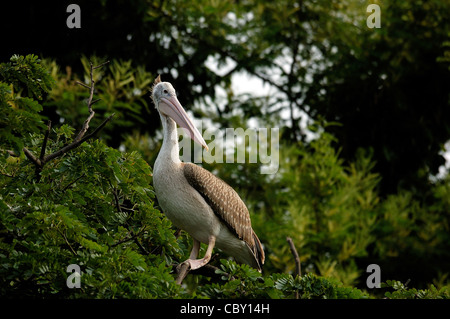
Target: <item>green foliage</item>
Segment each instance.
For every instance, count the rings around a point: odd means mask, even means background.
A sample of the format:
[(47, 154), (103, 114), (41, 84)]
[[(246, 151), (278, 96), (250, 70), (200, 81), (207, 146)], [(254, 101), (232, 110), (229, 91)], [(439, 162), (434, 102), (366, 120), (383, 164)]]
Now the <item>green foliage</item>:
[(2, 63), (0, 66), (0, 74), (2, 81), (13, 84), (14, 90), (19, 92), (26, 89), (26, 94), (32, 98), (36, 98), (42, 100), (44, 94), (49, 92), (52, 88), (54, 84), (54, 79), (50, 76), (48, 70), (41, 64), (41, 60), (35, 55), (31, 54), (26, 56), (13, 55), (11, 58), (9, 63)]
[[(336, 140), (327, 133), (322, 133), (312, 142), (281, 147), (279, 172), (276, 177), (270, 176), (259, 177), (257, 191), (253, 191), (251, 187), (237, 183), (252, 215), (252, 224), (264, 245), (267, 255), (265, 271), (270, 272), (294, 273), (295, 265), (285, 238), (290, 236), (296, 245), (304, 271), (317, 273), (327, 278), (332, 277), (349, 286), (359, 285), (364, 286), (367, 275), (366, 266), (374, 262), (381, 265), (383, 276), (405, 276), (403, 265), (414, 261), (414, 267), (407, 273), (417, 282), (425, 283), (433, 280), (439, 283), (439, 288), (445, 286), (450, 257), (448, 250), (449, 234), (448, 230), (450, 185), (448, 177), (435, 185), (429, 194), (434, 198), (427, 203), (415, 198), (412, 192), (403, 191), (384, 198), (379, 195), (379, 175), (373, 173), (374, 163), (369, 152), (360, 151), (356, 154), (355, 161), (346, 165), (332, 145)], [(232, 176), (237, 172), (231, 167), (219, 165), (214, 167), (221, 176)]]
[(301, 277), (297, 277), (293, 278), (290, 274), (275, 273), (269, 276), (263, 276), (256, 270), (246, 265), (239, 265), (229, 260), (221, 260), (221, 264), (220, 269), (215, 272), (221, 276), (222, 274), (220, 283), (207, 284), (199, 288), (200, 293), (211, 298), (269, 298), (273, 299), (288, 298), (295, 298), (296, 294), (302, 299), (355, 299), (368, 298), (368, 295), (355, 288), (345, 287), (339, 281), (316, 276), (312, 274), (307, 274)]
[[(169, 222), (153, 205), (154, 194), (150, 185), (151, 169), (137, 153), (123, 154), (96, 141), (90, 144), (86, 143), (67, 155), (46, 165), (39, 183), (33, 181), (33, 166), (27, 162), (22, 162), (14, 177), (2, 182), (2, 191), (0, 195), (2, 200), (0, 259), (2, 277), (2, 295), (14, 295), (19, 293), (23, 296), (58, 294), (69, 297), (130, 297), (141, 298), (174, 296), (179, 289), (170, 274), (172, 258), (181, 254)], [(71, 264), (79, 264), (82, 269), (82, 289), (71, 292), (65, 287), (66, 267)], [(66, 140), (58, 134), (57, 139), (47, 147), (51, 150), (58, 149)]]
[[(46, 164), (40, 173), (41, 177), (38, 183), (35, 178), (34, 165), (23, 156), (15, 157), (5, 150), (1, 156), (0, 196), (0, 296), (49, 297), (53, 295), (68, 298), (84, 297), (101, 298), (154, 298), (175, 297), (183, 294), (171, 275), (173, 258), (178, 259), (182, 252), (171, 228), (171, 223), (153, 206), (154, 194), (151, 184), (151, 168), (137, 152), (123, 153), (98, 141), (86, 143)], [(53, 129), (48, 139), (46, 151), (51, 154), (72, 141), (74, 130), (70, 125), (65, 124)], [(65, 271), (70, 264), (77, 264), (82, 268), (81, 289), (70, 290), (65, 284), (69, 274)], [(44, 136), (40, 132), (31, 134), (25, 141), (31, 152), (39, 154)], [(9, 95), (3, 94), (0, 101), (3, 108), (11, 107), (10, 114), (20, 116), (17, 110), (8, 104)], [(29, 109), (27, 114), (37, 122), (41, 108)], [(24, 132), (38, 131), (41, 126), (29, 122), (30, 129)], [(2, 135), (2, 149), (10, 147), (6, 136)], [(24, 97), (32, 106), (35, 102), (31, 96)], [(11, 71), (10, 79), (20, 70)], [(24, 128), (25, 122), (17, 127)], [(29, 59), (17, 58), (23, 62)], [(36, 94), (30, 89), (29, 94)]]
[(42, 99), (42, 96), (50, 91), (54, 83), (53, 79), (42, 65), (40, 60), (34, 55), (27, 55), (26, 57), (14, 55), (10, 60), (12, 62), (0, 64), (0, 114), (3, 114), (0, 118), (0, 144), (2, 148), (9, 150), (13, 150), (16, 155), (20, 154), (21, 150), (24, 145), (30, 138), (30, 134), (39, 132), (44, 127), (39, 112), (42, 111), (42, 106), (34, 98)]
[[(95, 73), (96, 96), (103, 99), (94, 105), (96, 114), (90, 126), (94, 127), (114, 111), (117, 119), (108, 124), (100, 135), (101, 141), (86, 142), (68, 153), (47, 163), (40, 173), (42, 177), (37, 181), (33, 164), (22, 154), (23, 145), (38, 155), (43, 143), (44, 119), (50, 118), (54, 122), (45, 153), (51, 153), (70, 143), (87, 115), (85, 88), (75, 84), (76, 80), (87, 83), (89, 79), (73, 73), (69, 67), (63, 72), (54, 61), (46, 60), (44, 65), (34, 56), (14, 57), (10, 64), (0, 64), (0, 104), (2, 116), (0, 125), (0, 295), (37, 297), (80, 298), (171, 298), (186, 297), (209, 298), (305, 298), (369, 298), (368, 294), (354, 287), (365, 288), (365, 267), (374, 261), (382, 266), (382, 277), (397, 278), (411, 262), (422, 277), (412, 276), (422, 290), (407, 288), (393, 281), (386, 284), (393, 292), (385, 293), (388, 298), (448, 298), (449, 241), (450, 176), (435, 182), (422, 194), (407, 189), (385, 196), (380, 190), (381, 175), (376, 173), (376, 151), (367, 148), (348, 153), (348, 148), (339, 149), (342, 142), (328, 132), (341, 126), (311, 127), (317, 134), (310, 142), (289, 142), (289, 129), (284, 130), (280, 153), (280, 168), (278, 174), (267, 176), (259, 173), (259, 165), (212, 165), (208, 167), (236, 188), (251, 212), (253, 227), (263, 243), (267, 259), (263, 274), (245, 265), (222, 259), (216, 274), (221, 279), (189, 275), (182, 287), (175, 284), (172, 266), (188, 257), (188, 239), (184, 234), (176, 238), (169, 222), (157, 208), (151, 184), (151, 161), (156, 157), (159, 141), (150, 130), (140, 133), (152, 113), (147, 92), (155, 73), (126, 61), (113, 59), (108, 67)], [(245, 68), (257, 75), (266, 68), (245, 61), (264, 54), (275, 58), (284, 47), (267, 44), (240, 46), (221, 29), (237, 37), (240, 29), (252, 39), (263, 17), (273, 29), (264, 29), (269, 42), (279, 35), (289, 39), (298, 26), (293, 19), (298, 10), (284, 11), (283, 5), (258, 3), (253, 20), (245, 14), (247, 7), (238, 8), (236, 18), (215, 14), (235, 4), (220, 3), (188, 10), (182, 6), (170, 9), (159, 23), (170, 21), (184, 14), (206, 18), (206, 24), (217, 27), (214, 33), (206, 27), (188, 34), (198, 21), (185, 16), (188, 37), (170, 45), (190, 49), (184, 41), (206, 48), (213, 46), (218, 38), (225, 42), (218, 61), (225, 62), (230, 56), (239, 61), (237, 68)], [(227, 75), (223, 80), (229, 106), (218, 109), (220, 125), (245, 127), (248, 118), (261, 116), (260, 123), (271, 127), (280, 124), (276, 108), (281, 100), (243, 98), (232, 94)], [(66, 267), (77, 263), (82, 269), (81, 289), (68, 289)], [(300, 255), (304, 276), (294, 278), (294, 262), (286, 242), (287, 235), (293, 239)], [(327, 27), (328, 31), (343, 24), (333, 19)], [(81, 65), (86, 71), (89, 65), (87, 58), (82, 58)], [(286, 94), (294, 94), (294, 90), (282, 85)], [(106, 60), (91, 57), (95, 64)], [(321, 11), (325, 8), (319, 6), (309, 9)], [(423, 290), (427, 282), (435, 285)], [(311, 52), (304, 50), (305, 60)], [(231, 109), (243, 106), (237, 113)]]
[(434, 285), (431, 285), (429, 289), (418, 290), (414, 288), (407, 288), (404, 284), (399, 281), (389, 280), (385, 282), (387, 283), (382, 283), (381, 288), (391, 288), (395, 291), (385, 293), (386, 298), (391, 299), (450, 299), (450, 291), (449, 287), (445, 287), (438, 290)]
[[(137, 128), (145, 126), (149, 111), (150, 95), (149, 90), (155, 76), (140, 66), (134, 67), (130, 60), (112, 60), (109, 64), (94, 72), (93, 79), (95, 81), (96, 97), (102, 99), (95, 104), (95, 110), (98, 115), (91, 122), (92, 127), (98, 126), (104, 118), (115, 113), (114, 120), (106, 126), (102, 137), (111, 144), (117, 147), (124, 139), (125, 133), (130, 133)], [(43, 104), (49, 117), (55, 122), (66, 122), (77, 128), (82, 126), (84, 120), (88, 114), (88, 110), (85, 106), (85, 102), (89, 96), (89, 91), (80, 85), (76, 85), (76, 81), (89, 84), (89, 79), (90, 60), (96, 66), (106, 61), (95, 56), (88, 59), (84, 55), (79, 62), (82, 66), (86, 75), (80, 77), (72, 72), (71, 68), (67, 67), (64, 73), (54, 61), (47, 60), (45, 62), (52, 76), (56, 79), (56, 83), (48, 98)]]
[[(43, 8), (36, 3), (30, 4), (30, 11), (19, 10), (24, 31), (17, 30), (4, 35), (6, 45), (4, 53), (8, 58), (17, 47), (23, 48), (24, 43), (47, 56), (57, 59), (62, 66), (72, 66), (71, 72), (81, 74), (79, 55), (107, 56), (118, 61), (132, 61), (133, 68), (142, 67), (154, 77), (158, 74), (175, 84), (183, 104), (189, 108), (197, 106), (194, 115), (211, 118), (223, 127), (229, 127), (230, 119), (236, 116), (286, 128), (283, 138), (286, 142), (302, 141), (308, 133), (302, 126), (303, 121), (325, 119), (329, 122), (339, 121), (343, 126), (327, 128), (338, 140), (342, 158), (351, 163), (357, 148), (372, 149), (376, 172), (382, 177), (379, 187), (383, 195), (396, 194), (397, 188), (418, 189), (419, 194), (428, 188), (427, 173), (435, 174), (443, 163), (440, 147), (450, 138), (448, 89), (450, 76), (448, 66), (450, 23), (450, 5), (448, 0), (380, 1), (329, 0), (231, 1), (190, 1), (116, 0), (84, 3), (83, 11), (95, 13), (84, 17), (82, 34), (57, 27), (54, 18), (62, 9), (57, 6)], [(237, 94), (232, 78), (248, 74), (264, 82), (266, 86), (261, 94)], [(366, 24), (367, 6), (375, 2), (381, 6), (381, 28), (369, 29)], [(150, 110), (145, 123), (135, 124), (142, 131), (148, 131), (152, 137), (159, 126), (159, 118)], [(39, 22), (37, 18), (54, 25), (51, 36), (44, 36), (36, 26)], [(121, 72), (122, 78), (117, 84), (128, 80), (127, 72)], [(126, 102), (122, 99), (112, 107), (122, 108)], [(95, 46), (85, 38), (96, 39)], [(240, 89), (247, 89), (245, 80)], [(120, 135), (110, 140), (121, 140)]]
[(269, 181), (264, 185), (267, 196), (263, 202), (260, 197), (249, 202), (259, 214), (254, 217), (254, 224), (259, 233), (271, 235), (261, 239), (270, 250), (269, 261), (277, 271), (292, 272), (294, 267), (285, 239), (288, 235), (296, 243), (303, 265), (309, 269), (313, 269), (323, 276), (337, 278), (347, 285), (355, 284), (362, 271), (354, 262), (359, 258), (367, 256), (367, 247), (376, 241), (373, 235), (376, 219), (376, 209), (379, 199), (376, 189), (379, 177), (371, 172), (373, 165), (368, 155), (360, 152), (356, 161), (349, 166), (345, 166), (331, 145), (333, 138), (325, 132), (309, 144), (282, 148), (279, 179)]
[[(344, 7), (345, 14), (354, 13), (356, 18), (331, 20), (334, 24), (332, 28), (322, 28), (325, 38), (329, 45), (324, 45), (321, 51), (330, 65), (315, 73), (308, 87), (304, 104), (316, 110), (317, 115), (329, 121), (339, 121), (342, 125), (338, 127), (330, 127), (326, 130), (339, 139), (339, 146), (342, 150), (341, 157), (350, 162), (358, 148), (372, 149), (377, 171), (382, 177), (379, 187), (382, 195), (395, 194), (399, 188), (416, 191), (420, 194), (429, 189), (428, 174), (436, 174), (440, 165), (445, 163), (439, 150), (450, 137), (450, 127), (445, 119), (450, 116), (448, 93), (450, 74), (446, 61), (445, 43), (447, 43), (450, 30), (450, 5), (448, 1), (432, 0), (428, 1), (380, 1), (382, 27), (369, 30), (365, 24), (367, 15), (361, 14), (372, 1), (361, 1), (354, 8)], [(326, 8), (322, 19), (329, 19)]]

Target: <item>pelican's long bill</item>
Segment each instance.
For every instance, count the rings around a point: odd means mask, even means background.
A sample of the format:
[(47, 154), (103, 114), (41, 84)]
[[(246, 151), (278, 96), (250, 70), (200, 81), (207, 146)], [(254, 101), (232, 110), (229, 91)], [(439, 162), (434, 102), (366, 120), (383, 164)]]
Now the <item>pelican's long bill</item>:
[(162, 97), (160, 101), (159, 106), (160, 111), (170, 117), (181, 127), (186, 131), (190, 138), (199, 144), (207, 150), (209, 149), (201, 134), (195, 126), (182, 106), (175, 95), (168, 98)]

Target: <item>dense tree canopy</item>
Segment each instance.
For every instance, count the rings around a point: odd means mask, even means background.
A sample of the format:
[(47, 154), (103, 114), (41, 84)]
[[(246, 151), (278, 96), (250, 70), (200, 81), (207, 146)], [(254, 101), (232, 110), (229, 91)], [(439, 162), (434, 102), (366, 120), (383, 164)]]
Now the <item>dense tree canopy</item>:
[[(47, 6), (41, 3), (11, 3), (2, 12), (3, 47), (0, 53), (0, 292), (12, 296), (109, 297), (165, 298), (186, 297), (311, 298), (315, 297), (364, 298), (384, 295), (385, 291), (366, 290), (367, 264), (380, 264), (388, 298), (449, 297), (447, 280), (450, 263), (450, 176), (434, 177), (444, 162), (442, 151), (450, 136), (450, 4), (446, 1), (258, 1), (77, 1), (81, 9), (81, 29), (69, 29), (66, 25), (68, 1), (59, 1)], [(267, 260), (263, 274), (225, 259), (221, 252), (211, 263), (217, 267), (216, 276), (189, 274), (183, 287), (175, 284), (173, 266), (187, 258), (191, 239), (183, 232), (179, 235), (160, 211), (152, 188), (151, 169), (161, 144), (160, 121), (148, 95), (153, 80), (159, 74), (174, 85), (183, 105), (197, 118), (218, 128), (256, 126), (281, 128), (280, 165), (277, 174), (260, 174), (260, 164), (201, 164), (235, 187), (250, 209), (253, 227), (264, 244)], [(88, 134), (101, 127), (92, 138), (39, 167), (25, 152), (52, 154), (72, 143), (89, 114), (89, 91), (76, 81), (90, 85), (90, 62), (97, 65), (111, 61), (93, 73), (96, 103)], [(242, 95), (235, 91), (236, 75), (244, 73), (263, 82), (265, 91)], [(83, 273), (82, 289), (69, 290), (65, 282), (68, 264), (81, 264)], [(381, 6), (381, 28), (368, 28), (366, 7), (373, 2)], [(293, 238), (302, 262), (303, 277), (296, 276), (293, 258), (285, 237)], [(410, 279), (416, 290), (401, 284)]]
[[(436, 174), (443, 160), (439, 152), (450, 137), (448, 118), (450, 76), (448, 66), (449, 9), (447, 1), (385, 1), (381, 7), (382, 28), (370, 29), (366, 27), (367, 5), (372, 2), (340, 1), (303, 2), (291, 1), (268, 2), (264, 1), (215, 2), (207, 1), (81, 1), (82, 26), (79, 30), (65, 27), (67, 0), (50, 5), (32, 4), (25, 11), (15, 7), (2, 11), (26, 27), (7, 34), (7, 48), (1, 52), (3, 62), (15, 53), (26, 54), (32, 52), (55, 58), (59, 65), (72, 67), (76, 72), (83, 72), (78, 62), (81, 54), (128, 60), (135, 66), (143, 66), (152, 74), (161, 74), (173, 83), (189, 108), (195, 100), (205, 102), (208, 97), (215, 97), (217, 84), (228, 91), (227, 105), (223, 110), (213, 101), (207, 109), (207, 116), (214, 116), (223, 127), (230, 127), (229, 116), (240, 111), (247, 117), (261, 118), (278, 114), (286, 108), (289, 112), (289, 119), (280, 125), (287, 126), (286, 139), (299, 140), (306, 134), (299, 124), (301, 117), (307, 116), (312, 120), (337, 121), (343, 125), (328, 129), (340, 140), (341, 156), (350, 161), (359, 147), (372, 148), (377, 171), (382, 175), (381, 185), (383, 193), (397, 192), (397, 187), (426, 189), (428, 174)], [(230, 86), (232, 75), (242, 70), (264, 80), (276, 89), (264, 99), (234, 96)], [(233, 67), (225, 74), (218, 76), (204, 64), (209, 57), (220, 63), (232, 63)], [(158, 117), (142, 114), (145, 121), (139, 125), (152, 134), (159, 125)]]

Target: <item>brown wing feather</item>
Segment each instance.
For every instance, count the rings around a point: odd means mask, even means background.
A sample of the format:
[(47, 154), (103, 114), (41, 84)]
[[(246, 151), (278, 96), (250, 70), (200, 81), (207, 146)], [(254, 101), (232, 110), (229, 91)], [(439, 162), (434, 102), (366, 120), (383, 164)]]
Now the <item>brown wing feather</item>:
[(250, 216), (247, 208), (245, 204), (234, 189), (227, 184), (222, 180), (203, 168), (191, 163), (183, 163), (184, 170), (184, 174), (189, 184), (200, 193), (205, 200), (211, 207), (214, 212), (238, 238), (245, 241), (253, 253), (260, 272), (265, 260), (265, 255), (261, 244), (257, 236), (251, 226)]
[(230, 230), (252, 247), (255, 245), (249, 212), (246, 206), (234, 189), (232, 188), (222, 180), (203, 168), (191, 163), (185, 163), (184, 168), (184, 175), (191, 186), (197, 190), (211, 207), (216, 215), (228, 226)]

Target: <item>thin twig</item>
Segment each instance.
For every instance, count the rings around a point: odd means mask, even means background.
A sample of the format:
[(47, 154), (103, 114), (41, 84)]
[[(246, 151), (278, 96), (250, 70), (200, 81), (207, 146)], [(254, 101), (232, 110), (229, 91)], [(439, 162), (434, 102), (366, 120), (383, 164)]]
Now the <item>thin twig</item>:
[(150, 254), (142, 245), (139, 241), (138, 238), (139, 234), (135, 234), (131, 229), (129, 229), (131, 234), (132, 234), (134, 243), (137, 245), (143, 255), (148, 255)]
[(293, 254), (295, 262), (296, 268), (296, 273), (299, 277), (303, 276), (301, 274), (301, 266), (300, 259), (294, 244), (292, 239), (289, 237), (286, 238), (286, 239), (288, 243), (292, 254)]
[(406, 288), (409, 283), (410, 283), (411, 279), (408, 279), (405, 283), (404, 285)]
[(82, 139), (82, 138), (89, 128), (89, 124), (93, 117), (94, 117), (95, 113), (92, 108), (92, 102), (95, 86), (95, 82), (93, 79), (93, 67), (94, 69), (92, 62), (90, 62), (90, 84), (91, 82), (89, 89), (90, 92), (88, 102), (87, 101), (88, 106), (89, 114), (88, 118), (84, 122), (82, 127), (78, 134), (74, 140), (74, 142), (76, 142)]
[(93, 65), (91, 61), (90, 64), (90, 82), (91, 84), (90, 89), (90, 93), (88, 103), (89, 112), (92, 112), (91, 103), (93, 96), (94, 92), (95, 82), (93, 79)]
[(79, 81), (76, 81), (76, 84), (82, 85), (84, 87), (88, 89), (90, 89), (90, 86), (86, 85), (86, 84)]
[(70, 250), (73, 254), (73, 255), (77, 256), (77, 254), (70, 244), (67, 238), (63, 232), (57, 228), (58, 229), (56, 229), (58, 233), (62, 236), (68, 246)]
[(73, 181), (69, 183), (69, 184), (64, 187), (62, 191), (64, 192), (71, 186), (85, 176), (84, 172), (82, 175), (81, 175)]
[(174, 235), (177, 240), (180, 235), (181, 235), (182, 229), (178, 228), (177, 228), (174, 234)]
[(100, 101), (102, 99), (98, 98), (100, 99), (93, 100), (91, 103), (91, 106), (96, 103)]
[(111, 62), (109, 61), (107, 61), (97, 66), (93, 67), (93, 70), (100, 68), (109, 63)]
[[(131, 235), (131, 237), (127, 237), (111, 245), (111, 247), (114, 247), (129, 241), (133, 240), (133, 241), (137, 240), (138, 235), (139, 236), (145, 231), (146, 227), (144, 227), (136, 234), (131, 230), (128, 228), (129, 226), (127, 223), (127, 228), (129, 231), (127, 235)], [(147, 255), (149, 254), (145, 248), (141, 247), (141, 252), (143, 252), (143, 254)], [(138, 243), (138, 246), (140, 246), (140, 243)], [(153, 251), (152, 252), (153, 254)]]
[(36, 166), (41, 168), (43, 166), (41, 161), (31, 153), (28, 149), (24, 147), (23, 150), (28, 159), (33, 162)]
[[(132, 237), (127, 237), (111, 245), (111, 247), (115, 247), (119, 245), (135, 239), (139, 234), (135, 234), (135, 235), (130, 236)], [(131, 232), (133, 231), (129, 231), (129, 234), (133, 233)]]
[[(298, 277), (301, 277), (301, 266), (300, 259), (294, 244), (292, 239), (289, 237), (286, 238), (286, 239), (288, 243), (292, 254), (293, 254), (296, 266), (296, 273)], [(299, 293), (297, 289), (295, 292), (295, 299), (299, 299)]]

